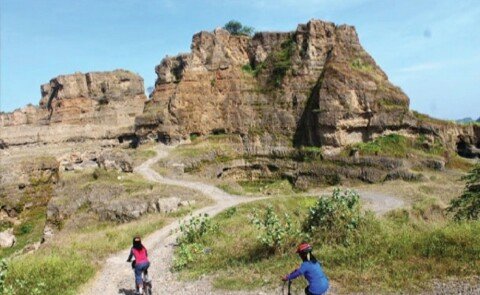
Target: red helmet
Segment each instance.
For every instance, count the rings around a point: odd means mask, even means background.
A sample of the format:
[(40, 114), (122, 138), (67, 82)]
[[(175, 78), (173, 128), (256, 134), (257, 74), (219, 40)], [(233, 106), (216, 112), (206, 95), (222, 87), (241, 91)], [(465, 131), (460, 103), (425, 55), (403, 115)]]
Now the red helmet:
[(312, 251), (312, 246), (310, 244), (306, 243), (301, 243), (297, 248), (296, 254), (297, 253), (308, 253)]

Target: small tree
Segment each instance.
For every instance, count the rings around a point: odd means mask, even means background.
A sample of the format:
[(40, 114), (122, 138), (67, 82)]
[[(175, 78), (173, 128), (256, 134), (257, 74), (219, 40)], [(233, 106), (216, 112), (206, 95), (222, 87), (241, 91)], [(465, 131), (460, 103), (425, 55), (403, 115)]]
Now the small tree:
[(249, 36), (253, 35), (254, 29), (253, 27), (243, 26), (240, 22), (233, 20), (232, 20), (225, 24), (223, 28), (233, 35), (245, 35)]
[(447, 210), (454, 213), (454, 219), (458, 221), (461, 220), (475, 220), (479, 219), (480, 215), (480, 163), (477, 163), (474, 167), (466, 176), (462, 177), (462, 180), (466, 180), (466, 185), (463, 194), (458, 198), (454, 199), (450, 202), (450, 206)]

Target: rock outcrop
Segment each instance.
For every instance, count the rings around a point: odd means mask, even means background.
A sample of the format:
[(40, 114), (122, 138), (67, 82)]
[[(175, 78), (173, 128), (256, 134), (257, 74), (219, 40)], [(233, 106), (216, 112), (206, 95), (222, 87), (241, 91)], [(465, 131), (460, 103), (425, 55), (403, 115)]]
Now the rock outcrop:
[(111, 72), (93, 72), (85, 74), (81, 73), (59, 76), (53, 79), (48, 83), (41, 86), (42, 97), (38, 107), (30, 105), (10, 113), (0, 114), (0, 136), (3, 146), (19, 145), (33, 143), (49, 143), (69, 141), (81, 141), (87, 139), (102, 139), (121, 138), (133, 134), (135, 117), (143, 112), (144, 104), (146, 97), (144, 93), (143, 79), (139, 76), (130, 72), (122, 70), (116, 70)]
[(14, 246), (16, 242), (16, 238), (13, 234), (13, 228), (11, 228), (0, 233), (0, 248), (7, 248), (12, 247)]
[(156, 67), (157, 79), (151, 100), (147, 101), (144, 113), (136, 118), (136, 134), (142, 138), (153, 138), (166, 142), (184, 139), (191, 135), (201, 135), (220, 132), (241, 134), (247, 144), (259, 142), (261, 146), (273, 145), (320, 146), (335, 148), (366, 141), (390, 132), (399, 132), (407, 135), (422, 133), (433, 136), (443, 135), (447, 144), (453, 147), (460, 141), (459, 135), (468, 134), (476, 145), (480, 141), (471, 131), (458, 126), (431, 126), (420, 120), (409, 109), (409, 99), (401, 89), (390, 83), (387, 76), (362, 47), (354, 27), (316, 20), (312, 20), (306, 24), (299, 25), (296, 31), (283, 33), (273, 32), (258, 33), (253, 37), (232, 35), (222, 29), (217, 29), (213, 32), (201, 32), (193, 36), (190, 53), (166, 58)]

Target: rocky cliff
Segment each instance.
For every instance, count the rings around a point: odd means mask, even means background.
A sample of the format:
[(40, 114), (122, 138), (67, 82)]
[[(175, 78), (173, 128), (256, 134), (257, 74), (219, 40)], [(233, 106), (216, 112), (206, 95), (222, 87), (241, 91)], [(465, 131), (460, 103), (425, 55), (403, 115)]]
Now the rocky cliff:
[(409, 110), (409, 99), (401, 89), (390, 83), (387, 76), (363, 48), (354, 27), (315, 20), (299, 25), (295, 31), (282, 33), (275, 32), (257, 33), (254, 37), (232, 35), (222, 29), (217, 29), (213, 32), (200, 32), (193, 37), (190, 53), (166, 58), (156, 67), (157, 81), (150, 100), (146, 102), (145, 113), (136, 118), (136, 132), (139, 137), (152, 137), (165, 141), (184, 139), (191, 135), (200, 135), (223, 132), (240, 134), (248, 144), (258, 142), (265, 146), (278, 144), (299, 146), (303, 145), (336, 148), (355, 143), (367, 141), (381, 135), (396, 132), (408, 135), (423, 133), (433, 137), (440, 135), (447, 145), (455, 148), (461, 134), (466, 134), (473, 142), (478, 141), (473, 130), (450, 124), (431, 125), (428, 121), (421, 120)]
[(30, 105), (10, 113), (0, 114), (0, 137), (4, 146), (34, 143), (48, 143), (89, 139), (117, 138), (134, 132), (133, 125), (136, 116), (142, 113), (146, 97), (144, 93), (143, 79), (139, 76), (130, 72), (122, 70), (117, 70), (110, 72), (77, 73), (70, 75), (62, 75), (41, 86), (42, 97), (38, 107)]
[(269, 153), (276, 149), (290, 149), (301, 146), (321, 146), (326, 150), (337, 151), (346, 146), (371, 140), (382, 135), (397, 133), (412, 137), (425, 134), (432, 143), (437, 138), (450, 149), (468, 156), (480, 156), (479, 125), (464, 126), (432, 119), (409, 110), (409, 99), (401, 89), (390, 83), (387, 76), (363, 48), (354, 27), (316, 20), (312, 20), (306, 24), (300, 24), (294, 32), (263, 32), (250, 36), (232, 35), (221, 28), (211, 32), (201, 32), (193, 36), (190, 53), (164, 58), (156, 68), (157, 80), (150, 100), (146, 100), (142, 77), (123, 70), (59, 76), (41, 86), (42, 97), (38, 107), (31, 105), (7, 114), (0, 114), (0, 149), (8, 146), (41, 142), (45, 143), (99, 139), (178, 141), (193, 135), (228, 133), (241, 135), (247, 150), (262, 154)]

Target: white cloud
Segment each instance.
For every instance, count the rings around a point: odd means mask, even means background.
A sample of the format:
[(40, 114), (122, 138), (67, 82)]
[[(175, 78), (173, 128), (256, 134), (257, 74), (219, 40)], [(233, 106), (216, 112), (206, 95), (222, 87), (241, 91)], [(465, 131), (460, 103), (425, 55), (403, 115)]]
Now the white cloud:
[(399, 69), (398, 72), (405, 73), (410, 73), (427, 71), (439, 69), (444, 67), (448, 64), (447, 63), (435, 62), (425, 62), (427, 63), (422, 63), (414, 65), (413, 65)]

